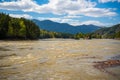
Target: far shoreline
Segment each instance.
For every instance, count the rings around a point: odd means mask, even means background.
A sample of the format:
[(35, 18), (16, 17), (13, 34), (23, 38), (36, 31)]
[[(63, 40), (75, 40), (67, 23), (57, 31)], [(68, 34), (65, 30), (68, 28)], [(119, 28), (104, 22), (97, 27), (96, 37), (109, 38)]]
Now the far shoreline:
[(120, 40), (120, 39), (99, 39), (95, 38), (89, 39), (82, 39), (84, 38), (79, 39), (67, 38), (47, 38), (43, 39), (0, 39), (0, 41), (55, 41), (53, 40), (57, 41), (61, 41), (62, 39), (62, 41), (67, 40), (73, 40), (77, 41), (84, 40)]

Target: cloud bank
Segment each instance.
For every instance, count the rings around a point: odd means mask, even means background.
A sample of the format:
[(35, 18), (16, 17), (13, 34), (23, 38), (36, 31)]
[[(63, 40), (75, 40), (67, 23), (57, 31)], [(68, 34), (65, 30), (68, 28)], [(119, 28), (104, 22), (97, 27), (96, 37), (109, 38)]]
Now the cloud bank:
[[(38, 3), (32, 0), (16, 0), (18, 1), (4, 2), (0, 3), (0, 9), (4, 9), (16, 11), (32, 12), (41, 13), (51, 13), (57, 15), (65, 15), (63, 14), (72, 15), (80, 15), (94, 17), (103, 17), (114, 16), (118, 14), (114, 12), (113, 9), (103, 8), (97, 8), (96, 5), (97, 3), (96, 2), (92, 2), (89, 0), (48, 0), (50, 1), (46, 4), (41, 5), (37, 4)], [(101, 2), (110, 1), (108, 0), (98, 0)], [(113, 1), (115, 0), (110, 0)]]
[[(48, 20), (46, 19), (51, 20), (56, 22), (67, 23), (68, 23), (72, 25), (76, 25), (89, 24), (102, 25), (106, 25), (102, 23), (103, 22), (93, 20), (89, 20), (83, 21), (81, 23), (80, 19), (85, 16), (93, 18), (109, 17), (113, 17), (119, 14), (115, 12), (115, 8), (100, 8), (96, 7), (98, 3), (105, 4), (103, 3), (112, 2), (116, 2), (114, 1), (120, 2), (120, 0), (99, 0), (95, 2), (92, 2), (92, 0), (49, 0), (48, 3), (40, 5), (41, 4), (39, 4), (34, 0), (11, 0), (10, 2), (6, 2), (3, 0), (4, 1), (0, 3), (0, 9), (14, 11), (32, 12), (33, 12), (41, 14), (48, 14), (50, 13), (54, 15), (63, 16), (61, 17), (47, 17), (49, 16), (44, 17), (40, 17), (37, 19), (42, 20)], [(10, 16), (14, 17), (18, 17), (18, 18), (22, 17), (26, 18), (31, 19), (34, 17), (32, 15), (24, 14), (10, 14)], [(108, 25), (110, 24), (105, 24)]]

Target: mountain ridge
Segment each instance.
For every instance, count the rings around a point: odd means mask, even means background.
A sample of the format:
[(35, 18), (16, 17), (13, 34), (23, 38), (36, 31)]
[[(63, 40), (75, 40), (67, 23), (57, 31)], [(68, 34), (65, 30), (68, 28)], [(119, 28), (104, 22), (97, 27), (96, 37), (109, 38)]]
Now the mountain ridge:
[(92, 25), (93, 24), (87, 25), (85, 25), (73, 26), (67, 23), (60, 23), (49, 20), (46, 20), (40, 21), (36, 19), (33, 19), (32, 21), (37, 24), (40, 28), (45, 30), (58, 32), (69, 33), (73, 34), (80, 33), (90, 33), (95, 31), (101, 28), (103, 27)]

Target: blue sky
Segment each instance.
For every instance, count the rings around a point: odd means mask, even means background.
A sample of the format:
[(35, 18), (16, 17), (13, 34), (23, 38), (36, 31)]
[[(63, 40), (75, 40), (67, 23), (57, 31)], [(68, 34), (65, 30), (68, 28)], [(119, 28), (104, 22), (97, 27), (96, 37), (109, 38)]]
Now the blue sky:
[(8, 14), (13, 17), (19, 17), (17, 18), (24, 17), (30, 19), (46, 20), (50, 20), (61, 23), (67, 23), (73, 25), (80, 25), (87, 24), (85, 25), (92, 24), (102, 26), (107, 26), (107, 27), (120, 23), (120, 0), (0, 0), (0, 12), (3, 12)]

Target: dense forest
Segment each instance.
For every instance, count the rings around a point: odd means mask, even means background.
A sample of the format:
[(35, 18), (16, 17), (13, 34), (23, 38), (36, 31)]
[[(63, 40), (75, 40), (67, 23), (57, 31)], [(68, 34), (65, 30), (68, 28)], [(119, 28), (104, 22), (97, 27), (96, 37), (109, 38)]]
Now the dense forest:
[(39, 27), (31, 21), (23, 18), (13, 18), (8, 15), (4, 14), (5, 13), (0, 13), (0, 39), (38, 39), (40, 34), (39, 33)]
[(61, 33), (48, 31), (40, 29), (40, 34), (39, 38), (41, 39), (48, 38), (74, 38), (74, 35), (73, 34), (65, 33)]
[(40, 29), (33, 21), (22, 18), (16, 18), (10, 17), (10, 16), (3, 13), (0, 13), (0, 39), (16, 39), (14, 40), (21, 39), (27, 40), (32, 39), (37, 39), (52, 38), (66, 38), (79, 39), (83, 38), (82, 39), (100, 38), (109, 38), (111, 39), (120, 38), (120, 24), (116, 25), (111, 27), (105, 28), (100, 29), (92, 33), (90, 33), (84, 34), (80, 32), (81, 33), (73, 34), (65, 33), (53, 32)]

